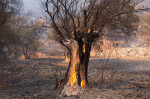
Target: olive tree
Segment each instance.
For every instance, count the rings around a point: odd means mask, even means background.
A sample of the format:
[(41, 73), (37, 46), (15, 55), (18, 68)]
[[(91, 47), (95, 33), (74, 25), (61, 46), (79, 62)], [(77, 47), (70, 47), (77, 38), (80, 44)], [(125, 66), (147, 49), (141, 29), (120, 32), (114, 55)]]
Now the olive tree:
[(16, 43), (16, 38), (12, 38), (16, 36), (14, 33), (13, 29), (10, 27), (10, 23), (9, 25), (8, 22), (12, 16), (14, 16), (18, 14), (19, 14), (19, 13), (22, 8), (23, 4), (22, 0), (0, 0), (0, 61), (3, 62), (5, 58), (4, 57), (6, 56), (4, 50), (5, 47), (6, 49), (6, 46)]
[(47, 14), (49, 23), (53, 29), (57, 37), (57, 41), (62, 45), (67, 48), (70, 54), (70, 60), (68, 68), (64, 78), (58, 82), (56, 88), (61, 86), (64, 85), (64, 90), (63, 88), (62, 94), (67, 96), (72, 95), (78, 94), (80, 91), (88, 86), (88, 66), (90, 55), (91, 47), (92, 45), (97, 39), (102, 38), (106, 31), (110, 31), (110, 32), (113, 36), (117, 35), (124, 36), (128, 36), (132, 35), (132, 34), (135, 29), (135, 24), (133, 23), (137, 22), (136, 14), (135, 13), (145, 9), (140, 5), (139, 4), (143, 1), (141, 0), (42, 0), (42, 4), (43, 8)]

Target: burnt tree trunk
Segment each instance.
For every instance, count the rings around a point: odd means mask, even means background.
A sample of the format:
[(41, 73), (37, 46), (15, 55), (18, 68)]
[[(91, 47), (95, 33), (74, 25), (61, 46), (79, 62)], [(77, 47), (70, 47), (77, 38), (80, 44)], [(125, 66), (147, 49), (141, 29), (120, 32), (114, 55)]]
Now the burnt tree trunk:
[(65, 85), (63, 91), (62, 90), (62, 95), (66, 95), (68, 96), (72, 95), (76, 95), (80, 93), (80, 91), (88, 86), (88, 65), (90, 56), (91, 48), (92, 43), (96, 40), (95, 39), (99, 37), (98, 33), (94, 31), (93, 27), (92, 27), (89, 29), (87, 29), (86, 20), (86, 11), (84, 11), (85, 18), (84, 23), (84, 27), (82, 33), (80, 29), (76, 29), (72, 34), (72, 38), (70, 43), (71, 47), (69, 48), (70, 50), (70, 61), (67, 72), (66, 73), (65, 78), (58, 82), (57, 87), (59, 87), (63, 84)]
[(63, 95), (67, 95), (67, 96), (79, 94), (81, 90), (87, 87), (88, 85), (88, 66), (90, 55), (92, 42), (94, 42), (94, 39), (98, 37), (98, 35), (96, 35), (93, 33), (91, 34), (86, 35), (88, 36), (83, 37), (83, 36), (80, 38), (74, 38), (76, 39), (72, 40), (71, 45), (71, 49), (70, 53), (71, 51), (70, 60), (70, 65), (68, 69), (68, 73), (67, 71), (65, 78), (59, 82), (58, 83), (58, 87), (60, 87), (62, 83), (66, 83), (65, 84), (64, 88), (62, 92)]

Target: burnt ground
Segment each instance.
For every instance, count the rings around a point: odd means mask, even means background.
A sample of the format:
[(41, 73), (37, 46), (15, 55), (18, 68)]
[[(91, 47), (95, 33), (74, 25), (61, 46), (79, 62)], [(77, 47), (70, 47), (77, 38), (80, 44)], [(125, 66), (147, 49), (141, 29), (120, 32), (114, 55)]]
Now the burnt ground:
[[(68, 97), (61, 96), (61, 92), (62, 88), (55, 90), (54, 89), (56, 82), (56, 78), (55, 80), (54, 74), (56, 74), (58, 79), (64, 78), (63, 77), (65, 72), (66, 72), (67, 67), (67, 63), (66, 61), (65, 63), (63, 58), (53, 57), (49, 57), (51, 58), (36, 59), (22, 60), (12, 60), (11, 63), (7, 64), (4, 65), (0, 64), (0, 99), (35, 99), (77, 99), (75, 98), (84, 99), (138, 99), (150, 99), (150, 61), (148, 60), (130, 60), (112, 59), (108, 60), (104, 59), (91, 58), (90, 60), (88, 76), (89, 76), (89, 87), (83, 91), (78, 96), (74, 96)], [(103, 78), (102, 76), (103, 73)]]

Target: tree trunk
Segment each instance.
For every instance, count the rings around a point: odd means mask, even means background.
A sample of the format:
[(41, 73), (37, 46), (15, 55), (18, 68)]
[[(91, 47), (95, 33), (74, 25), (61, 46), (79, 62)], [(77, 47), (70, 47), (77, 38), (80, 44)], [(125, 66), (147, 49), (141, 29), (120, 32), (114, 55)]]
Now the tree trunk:
[(69, 61), (69, 52), (66, 47), (65, 49), (64, 47), (64, 51), (65, 61)]
[(30, 59), (30, 58), (28, 54), (27, 48), (24, 48), (23, 46), (23, 53), (25, 57), (25, 59)]
[(71, 45), (72, 45), (71, 56), (70, 62), (71, 62), (69, 70), (67, 77), (67, 82), (62, 92), (62, 95), (66, 95), (68, 96), (72, 95), (76, 95), (80, 93), (80, 91), (88, 86), (88, 84), (87, 73), (89, 60), (91, 48), (91, 44), (86, 44), (82, 42), (78, 42), (74, 40)]
[[(74, 35), (73, 38), (70, 43), (71, 47), (70, 48), (66, 47), (66, 48), (71, 50), (69, 50), (70, 54), (70, 60), (69, 64), (68, 69), (65, 76), (61, 81), (57, 83), (57, 87), (59, 87), (63, 85), (65, 85), (63, 91), (62, 90), (62, 95), (71, 96), (71, 95), (75, 95), (79, 94), (82, 89), (85, 89), (88, 85), (88, 66), (90, 55), (91, 50), (91, 46), (95, 39), (99, 37), (100, 36), (96, 33), (92, 31), (94, 30), (92, 29), (90, 30), (89, 30), (88, 34), (84, 33), (83, 34), (85, 34), (87, 35), (82, 35), (82, 34), (80, 31), (80, 30), (75, 31), (73, 35)], [(62, 44), (63, 46), (63, 43)]]

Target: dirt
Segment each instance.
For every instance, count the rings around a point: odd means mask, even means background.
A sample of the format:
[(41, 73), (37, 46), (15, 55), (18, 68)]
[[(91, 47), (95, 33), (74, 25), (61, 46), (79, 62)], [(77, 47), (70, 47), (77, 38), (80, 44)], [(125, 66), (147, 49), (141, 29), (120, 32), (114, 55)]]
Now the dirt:
[(63, 78), (64, 74), (66, 71), (68, 64), (68, 63), (64, 61), (64, 58), (58, 57), (49, 57), (51, 58), (34, 59), (24, 60), (18, 59), (20, 60), (12, 60), (12, 62), (4, 65), (0, 64), (0, 99), (77, 99), (75, 98), (84, 99), (150, 99), (150, 61), (148, 60), (138, 60), (116, 59), (109, 59), (111, 60), (104, 59), (92, 58), (90, 59), (88, 75), (89, 77), (89, 87), (82, 91), (79, 95), (75, 96), (66, 97), (61, 95), (61, 91), (64, 87), (54, 90), (56, 83), (56, 79), (54, 75), (55, 74), (57, 75), (57, 79), (59, 79)]

